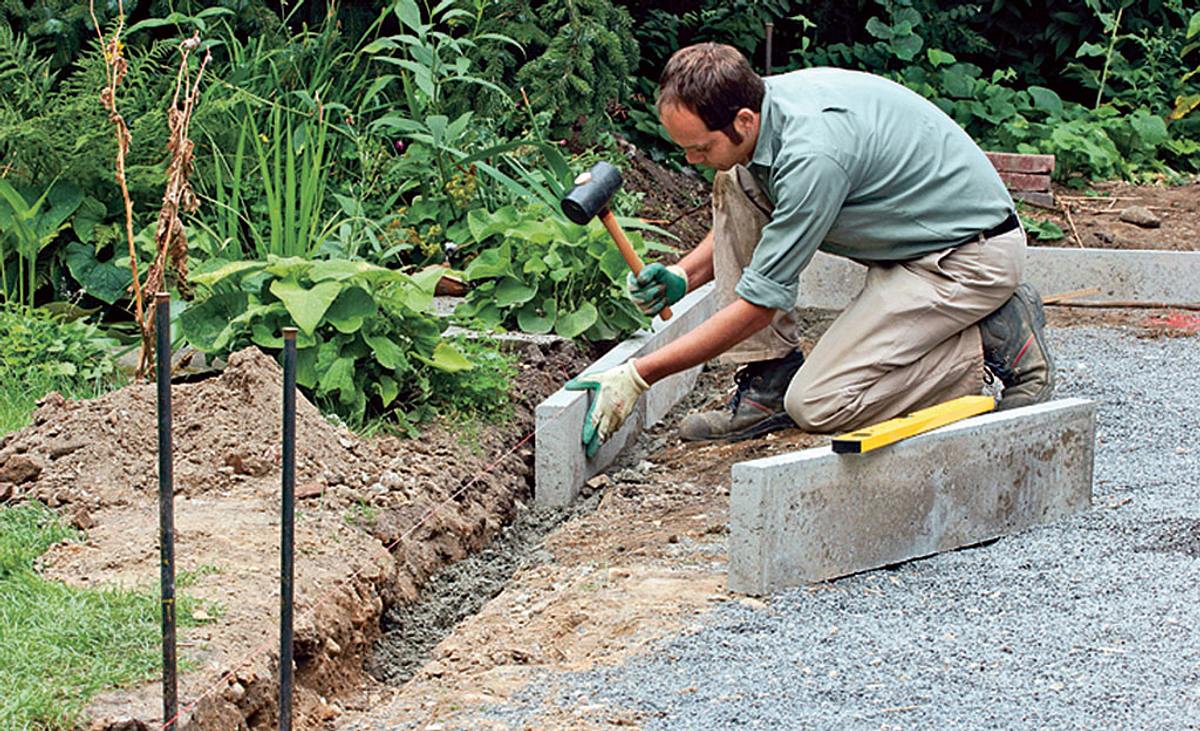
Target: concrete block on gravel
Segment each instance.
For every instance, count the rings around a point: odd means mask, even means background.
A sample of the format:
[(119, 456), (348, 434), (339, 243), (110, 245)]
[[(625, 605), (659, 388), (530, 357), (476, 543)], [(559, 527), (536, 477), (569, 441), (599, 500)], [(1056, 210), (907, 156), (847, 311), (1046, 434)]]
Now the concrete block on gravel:
[(1086, 510), (1091, 505), (1096, 405), (1084, 399), (1064, 399), (1034, 406), (978, 416), (860, 455), (835, 455), (828, 446), (736, 464), (732, 469), (729, 547), (729, 590), (758, 595), (784, 588), (831, 579), (993, 539)]
[[(625, 448), (634, 442), (641, 431), (659, 422), (676, 403), (690, 392), (700, 371), (700, 366), (659, 381), (643, 396), (623, 427), (606, 442), (592, 459), (586, 459), (581, 442), (581, 433), (589, 397), (588, 393), (559, 389), (536, 408), (535, 466), (535, 502), (540, 505), (563, 506), (573, 503), (587, 480), (610, 465)], [(585, 369), (584, 373), (600, 372), (658, 349), (696, 327), (717, 310), (715, 291), (711, 284), (697, 290), (672, 307), (674, 317), (666, 322), (656, 318), (648, 331), (641, 331), (617, 346)]]
[[(1163, 302), (1180, 304), (1200, 302), (1200, 252), (1113, 250), (1046, 247), (1030, 247), (1027, 252), (1024, 280), (1034, 285), (1043, 296), (1099, 287), (1101, 293), (1081, 299), (1092, 300), (1130, 300)], [(801, 275), (797, 305), (804, 307), (841, 310), (861, 291), (865, 277), (866, 267), (842, 257), (819, 253)]]

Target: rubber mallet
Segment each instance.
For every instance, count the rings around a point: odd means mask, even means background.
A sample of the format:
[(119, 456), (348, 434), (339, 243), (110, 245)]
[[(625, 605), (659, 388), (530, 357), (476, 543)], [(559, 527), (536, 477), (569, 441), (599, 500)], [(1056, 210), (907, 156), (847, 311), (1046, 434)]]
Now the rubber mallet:
[[(561, 209), (568, 219), (579, 225), (585, 225), (595, 216), (599, 218), (616, 244), (625, 261), (636, 277), (644, 266), (609, 207), (610, 200), (622, 184), (622, 176), (616, 167), (602, 160), (575, 178), (574, 186), (561, 201)], [(670, 307), (664, 307), (658, 316), (667, 321), (672, 315)]]

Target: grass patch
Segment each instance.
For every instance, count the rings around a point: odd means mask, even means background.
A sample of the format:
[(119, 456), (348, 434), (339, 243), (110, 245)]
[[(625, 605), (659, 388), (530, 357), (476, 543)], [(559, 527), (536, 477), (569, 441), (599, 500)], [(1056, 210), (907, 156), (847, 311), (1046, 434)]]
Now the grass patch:
[[(118, 589), (81, 589), (43, 579), (34, 570), (36, 559), (51, 546), (64, 539), (78, 538), (80, 533), (62, 524), (51, 510), (34, 503), (0, 510), (0, 659), (0, 729), (46, 729), (73, 727), (87, 701), (99, 692), (148, 680), (161, 673), (161, 619), (157, 591), (129, 591)], [(191, 618), (191, 603), (178, 596), (177, 622), (180, 626), (197, 624)]]

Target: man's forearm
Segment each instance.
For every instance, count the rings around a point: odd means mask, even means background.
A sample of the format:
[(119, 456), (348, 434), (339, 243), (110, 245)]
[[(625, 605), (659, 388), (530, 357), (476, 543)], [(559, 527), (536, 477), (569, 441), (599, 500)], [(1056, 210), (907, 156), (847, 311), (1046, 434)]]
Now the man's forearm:
[(774, 316), (776, 310), (759, 306), (739, 298), (694, 329), (663, 348), (647, 356), (635, 360), (634, 366), (646, 383), (651, 384), (668, 376), (685, 370), (719, 355), (769, 324)]
[(713, 247), (714, 237), (711, 229), (698, 245), (677, 264), (687, 272), (688, 282), (688, 290), (692, 291), (712, 280), (714, 276), (713, 259)]

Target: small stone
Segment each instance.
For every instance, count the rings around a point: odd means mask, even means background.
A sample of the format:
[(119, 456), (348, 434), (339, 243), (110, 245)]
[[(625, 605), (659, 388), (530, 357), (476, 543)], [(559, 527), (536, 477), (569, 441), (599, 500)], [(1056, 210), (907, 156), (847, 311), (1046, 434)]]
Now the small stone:
[(430, 677), (439, 677), (445, 674), (446, 671), (444, 666), (439, 661), (434, 661), (427, 664), (423, 669), (424, 674)]
[(671, 544), (675, 544), (679, 543), (679, 536), (675, 534), (670, 534), (667, 539), (667, 543)]
[(271, 462), (263, 457), (239, 452), (231, 452), (225, 456), (224, 461), (225, 465), (233, 468), (235, 473), (255, 477), (260, 477), (269, 473), (272, 466)]
[(297, 486), (295, 492), (296, 499), (303, 500), (321, 496), (326, 486), (318, 481), (312, 481), (303, 483)]
[(586, 482), (587, 486), (595, 490), (602, 489), (610, 485), (612, 481), (606, 474), (600, 474), (593, 477)]
[(51, 459), (57, 459), (72, 453), (84, 447), (85, 443), (81, 441), (72, 441), (69, 440), (53, 443), (47, 447), (47, 453)]
[(763, 601), (750, 597), (740, 597), (738, 600), (740, 604), (752, 609), (757, 610), (766, 609), (768, 605)]
[(327, 653), (332, 656), (335, 656), (340, 654), (342, 650), (341, 646), (331, 638), (326, 638), (325, 643), (325, 648)]
[(88, 511), (83, 507), (79, 507), (74, 513), (71, 519), (71, 524), (77, 529), (85, 531), (95, 526), (95, 522)]
[(1146, 228), (1158, 228), (1161, 224), (1161, 218), (1147, 208), (1140, 206), (1131, 206), (1122, 210), (1119, 216), (1120, 220), (1129, 223)]
[(225, 700), (235, 703), (243, 698), (246, 694), (246, 689), (241, 683), (235, 681), (226, 688), (222, 694)]
[(8, 458), (0, 468), (0, 482), (10, 482), (14, 484), (19, 484), (35, 480), (40, 476), (43, 467), (36, 459), (26, 455), (17, 454)]

